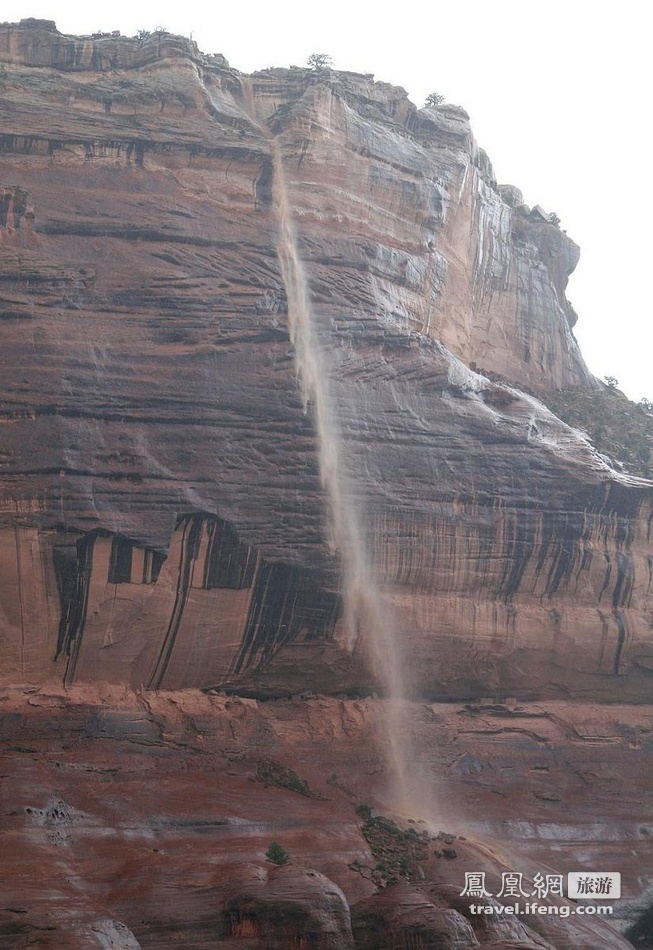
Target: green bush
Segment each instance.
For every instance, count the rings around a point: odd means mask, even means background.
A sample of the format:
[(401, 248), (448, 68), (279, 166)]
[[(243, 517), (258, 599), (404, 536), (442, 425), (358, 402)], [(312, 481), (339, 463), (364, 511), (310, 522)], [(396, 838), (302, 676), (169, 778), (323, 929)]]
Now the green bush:
[(312, 792), (307, 782), (299, 777), (292, 769), (273, 760), (263, 760), (258, 767), (257, 772), (257, 778), (267, 786), (273, 786), (281, 788), (285, 788), (307, 797), (320, 797)]
[(287, 865), (291, 860), (289, 853), (277, 842), (272, 842), (265, 853), (266, 858), (272, 863), (279, 866)]
[(420, 863), (428, 858), (428, 836), (426, 832), (420, 833), (413, 827), (403, 829), (390, 819), (383, 816), (372, 818), (368, 816), (361, 828), (363, 836), (367, 842), (377, 863), (374, 870), (379, 879), (386, 883), (395, 883), (400, 880), (420, 880)]

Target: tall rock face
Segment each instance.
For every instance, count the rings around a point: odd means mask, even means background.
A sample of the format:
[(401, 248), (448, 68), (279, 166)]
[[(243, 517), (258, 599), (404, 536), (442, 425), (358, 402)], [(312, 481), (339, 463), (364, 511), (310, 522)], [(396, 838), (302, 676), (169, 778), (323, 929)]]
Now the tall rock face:
[(652, 485), (615, 472), (586, 441), (518, 387), (540, 394), (560, 386), (594, 386), (572, 334), (575, 315), (564, 295), (579, 249), (539, 211), (526, 208), (515, 188), (499, 186), (461, 108), (446, 106), (418, 111), (401, 90), (352, 73), (269, 70), (247, 77), (180, 37), (63, 37), (48, 20), (0, 26), (0, 278), (3, 375), (0, 381), (0, 628), (5, 682), (110, 682), (157, 688), (220, 686), (259, 694), (301, 691), (358, 692), (376, 688), (361, 642), (352, 650), (343, 627), (339, 554), (332, 550), (311, 407), (304, 409), (288, 327), (286, 296), (278, 260), (271, 138), (279, 142), (351, 486), (365, 523), (368, 549), (410, 667), (411, 687), (418, 695), (459, 698), (485, 694), (643, 698), (653, 672)]

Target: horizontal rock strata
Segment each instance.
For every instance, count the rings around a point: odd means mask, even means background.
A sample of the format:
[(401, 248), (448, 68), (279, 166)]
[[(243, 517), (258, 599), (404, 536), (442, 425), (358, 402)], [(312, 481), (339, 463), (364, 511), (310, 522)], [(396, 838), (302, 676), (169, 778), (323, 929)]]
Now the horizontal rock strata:
[[(302, 944), (324, 950), (368, 950), (397, 945), (494, 950), (625, 950), (629, 945), (621, 934), (651, 913), (646, 891), (653, 838), (653, 805), (648, 784), (638, 765), (651, 743), (652, 707), (593, 707), (578, 703), (413, 706), (407, 718), (440, 820), (430, 826), (408, 814), (394, 821), (383, 814), (387, 770), (379, 747), (382, 700), (344, 701), (323, 698), (269, 702), (185, 692), (130, 692), (105, 686), (95, 689), (3, 691), (0, 721), (3, 782), (0, 942), (3, 947), (89, 948), (119, 946), (128, 950), (176, 950), (181, 945), (198, 948), (284, 948)], [(620, 868), (624, 895), (612, 917), (471, 914), (470, 905), (496, 901), (505, 869), (521, 873), (523, 888), (530, 890), (536, 873), (565, 873), (580, 868)], [(461, 898), (468, 871), (485, 872), (489, 899)], [(265, 855), (273, 841), (288, 854), (289, 864), (276, 867)], [(389, 830), (384, 840), (369, 833), (374, 824)]]
[(362, 647), (350, 654), (343, 630), (339, 554), (330, 550), (327, 508), (320, 481), (311, 406), (305, 414), (287, 324), (287, 305), (277, 257), (270, 135), (279, 141), (349, 475), (380, 584), (411, 665), (411, 689), (428, 697), (572, 695), (641, 700), (649, 695), (653, 661), (651, 629), (651, 485), (619, 474), (519, 385), (541, 394), (556, 386), (593, 385), (570, 329), (576, 319), (564, 291), (579, 252), (567, 236), (510, 188), (499, 187), (461, 109), (449, 105), (417, 111), (402, 90), (353, 73), (269, 69), (248, 78), (179, 37), (65, 37), (45, 20), (1, 26), (0, 279), (3, 367), (0, 396), (0, 621), (4, 682), (108, 682), (160, 688), (220, 686), (252, 695), (277, 695), (304, 689), (361, 694), (379, 689)]

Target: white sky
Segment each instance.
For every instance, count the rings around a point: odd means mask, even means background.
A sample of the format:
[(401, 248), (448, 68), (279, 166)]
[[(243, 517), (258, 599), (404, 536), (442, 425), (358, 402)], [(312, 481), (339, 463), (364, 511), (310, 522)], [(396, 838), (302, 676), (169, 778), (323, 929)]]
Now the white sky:
[(645, 283), (651, 250), (650, 223), (653, 219), (653, 192), (647, 175), (651, 159), (651, 46), (648, 5), (638, 0), (544, 0), (471, 0), (424, 4), (409, 0), (392, 3), (334, 0), (325, 5), (289, 0), (216, 3), (115, 0), (102, 6), (70, 0), (2, 0), (0, 18), (10, 21), (29, 16), (53, 19), (63, 33), (86, 33), (119, 29), (125, 35), (160, 26), (171, 32), (191, 35), (205, 53), (223, 53), (234, 67), (245, 72), (270, 66), (303, 65), (311, 52), (327, 52), (337, 68), (374, 73), (377, 79), (405, 86), (412, 100), (421, 106), (427, 92), (438, 91), (470, 113), (475, 136), (491, 158), (499, 181), (519, 186), (528, 202), (557, 212), (570, 236), (582, 247), (581, 261), (569, 284), (568, 296), (580, 316), (575, 331), (591, 370), (600, 377), (614, 375), (630, 398), (653, 397), (651, 298)]

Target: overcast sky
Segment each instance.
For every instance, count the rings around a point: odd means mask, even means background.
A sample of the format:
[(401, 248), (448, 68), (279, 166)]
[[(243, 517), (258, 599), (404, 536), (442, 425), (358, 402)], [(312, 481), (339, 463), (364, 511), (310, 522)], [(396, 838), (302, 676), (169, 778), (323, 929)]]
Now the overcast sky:
[(336, 68), (375, 73), (376, 78), (406, 87), (412, 101), (421, 106), (427, 92), (437, 91), (470, 113), (475, 136), (491, 158), (499, 181), (519, 186), (529, 204), (539, 204), (560, 216), (563, 227), (581, 247), (581, 261), (569, 284), (568, 296), (580, 316), (575, 330), (590, 369), (598, 376), (613, 375), (630, 398), (653, 397), (651, 295), (645, 283), (651, 256), (650, 224), (653, 220), (653, 190), (650, 183), (651, 65), (648, 6), (639, 0), (606, 3), (601, 0), (494, 0), (423, 4), (408, 0), (392, 4), (335, 0), (323, 5), (289, 0), (218, 3), (117, 0), (100, 6), (71, 0), (2, 0), (0, 18), (11, 21), (31, 16), (55, 20), (61, 32), (73, 33), (118, 30), (127, 35), (157, 26), (192, 37), (205, 53), (224, 53), (232, 66), (245, 72), (270, 66), (303, 65), (311, 52), (328, 52)]

